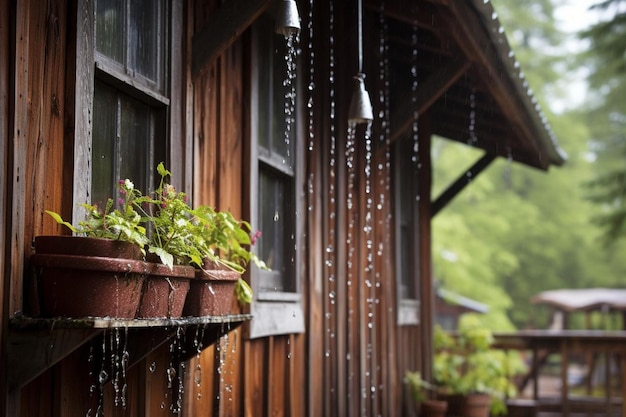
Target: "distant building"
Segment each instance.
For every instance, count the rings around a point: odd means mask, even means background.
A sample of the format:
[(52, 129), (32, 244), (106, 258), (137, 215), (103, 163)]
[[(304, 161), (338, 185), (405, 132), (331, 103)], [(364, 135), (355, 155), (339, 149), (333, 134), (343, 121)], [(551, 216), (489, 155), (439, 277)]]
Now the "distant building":
[(489, 308), (488, 306), (475, 300), (463, 296), (443, 288), (437, 288), (435, 292), (435, 324), (439, 325), (446, 330), (456, 330), (459, 318), (462, 314), (471, 312), (484, 314), (488, 312)]

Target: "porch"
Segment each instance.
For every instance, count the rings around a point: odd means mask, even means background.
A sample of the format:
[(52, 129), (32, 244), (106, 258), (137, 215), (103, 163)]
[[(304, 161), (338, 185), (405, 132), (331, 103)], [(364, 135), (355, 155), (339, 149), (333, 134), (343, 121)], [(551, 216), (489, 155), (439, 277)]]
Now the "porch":
[(539, 416), (543, 417), (562, 416), (615, 416), (626, 415), (623, 400), (626, 386), (623, 382), (623, 376), (626, 372), (626, 331), (570, 330), (524, 330), (512, 333), (499, 333), (494, 335), (496, 339), (495, 346), (507, 350), (517, 350), (527, 355), (528, 373), (516, 382), (519, 389), (518, 399), (510, 400), (509, 415)]

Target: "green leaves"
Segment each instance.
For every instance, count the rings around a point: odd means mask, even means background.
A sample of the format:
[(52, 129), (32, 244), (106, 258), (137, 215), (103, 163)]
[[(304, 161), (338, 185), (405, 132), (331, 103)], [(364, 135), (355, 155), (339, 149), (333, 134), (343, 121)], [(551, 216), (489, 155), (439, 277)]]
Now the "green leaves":
[(173, 268), (174, 262), (174, 256), (168, 252), (163, 248), (152, 246), (149, 247), (149, 252), (157, 255), (160, 259), (163, 264), (171, 268)]
[(63, 220), (61, 216), (55, 212), (45, 210), (45, 214), (46, 213), (53, 217), (56, 222), (69, 228), (73, 233), (77, 233), (78, 231), (72, 224), (68, 222)]
[(243, 304), (250, 304), (253, 300), (253, 292), (251, 288), (246, 281), (240, 278), (235, 284), (235, 294), (238, 301)]
[[(251, 261), (260, 268), (269, 269), (251, 250), (251, 227), (249, 223), (235, 218), (229, 211), (218, 211), (208, 206), (200, 206), (194, 209), (187, 202), (187, 196), (166, 182), (166, 177), (171, 177), (171, 172), (165, 168), (164, 163), (158, 163), (157, 172), (161, 176), (159, 187), (150, 195), (144, 196), (128, 178), (118, 181), (119, 196), (117, 209), (112, 198), (108, 200), (104, 211), (100, 211), (95, 205), (82, 204), (87, 211), (86, 219), (76, 227), (62, 219), (57, 213), (45, 211), (59, 223), (69, 228), (73, 233), (96, 237), (122, 240), (135, 243), (148, 252), (157, 256), (163, 264), (171, 268), (175, 265), (194, 265), (202, 269), (204, 260), (207, 259), (239, 273), (245, 272), (247, 266)], [(235, 285), (236, 296), (241, 303), (250, 303), (253, 298), (252, 288), (241, 278)], [(261, 232), (256, 232), (255, 239), (259, 238)]]

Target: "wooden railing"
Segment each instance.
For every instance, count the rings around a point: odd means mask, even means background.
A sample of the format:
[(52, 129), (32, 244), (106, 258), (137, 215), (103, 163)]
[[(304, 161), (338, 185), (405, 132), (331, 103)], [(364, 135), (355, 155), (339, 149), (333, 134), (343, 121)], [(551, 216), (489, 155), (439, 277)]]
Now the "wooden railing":
[[(626, 417), (626, 385), (624, 381), (626, 373), (626, 331), (526, 330), (513, 333), (496, 333), (496, 347), (521, 351), (528, 355), (529, 374), (517, 381), (521, 392), (525, 393), (526, 400), (522, 402), (538, 413), (556, 413), (564, 416), (573, 415), (597, 416), (601, 415)], [(546, 369), (550, 363), (559, 366), (555, 378), (559, 383), (555, 392), (542, 388), (542, 381), (545, 381)], [(570, 382), (572, 365), (577, 365), (584, 370), (582, 377), (575, 387)], [(560, 361), (549, 361), (551, 357), (560, 356)], [(592, 378), (603, 373), (602, 379)]]

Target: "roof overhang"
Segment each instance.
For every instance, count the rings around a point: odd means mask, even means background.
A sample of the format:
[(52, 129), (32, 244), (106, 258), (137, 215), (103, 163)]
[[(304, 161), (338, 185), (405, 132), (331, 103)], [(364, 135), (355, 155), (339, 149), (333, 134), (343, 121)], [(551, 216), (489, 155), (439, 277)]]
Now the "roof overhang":
[[(402, 92), (391, 98), (393, 116), (391, 123), (392, 139), (408, 134), (415, 115), (429, 111), (433, 134), (483, 149), (487, 154), (504, 157), (535, 168), (546, 170), (552, 165), (562, 165), (566, 156), (560, 149), (544, 115), (524, 77), (500, 25), (491, 3), (483, 0), (429, 0), (415, 1), (391, 0), (385, 2), (383, 10), (388, 22), (390, 67), (392, 74), (392, 91)], [(417, 77), (419, 85), (416, 93), (411, 93), (412, 76), (408, 70), (415, 46), (411, 41), (415, 25), (418, 31), (417, 56)], [(367, 0), (368, 12), (381, 12), (380, 0)], [(470, 124), (474, 133), (470, 136)]]

